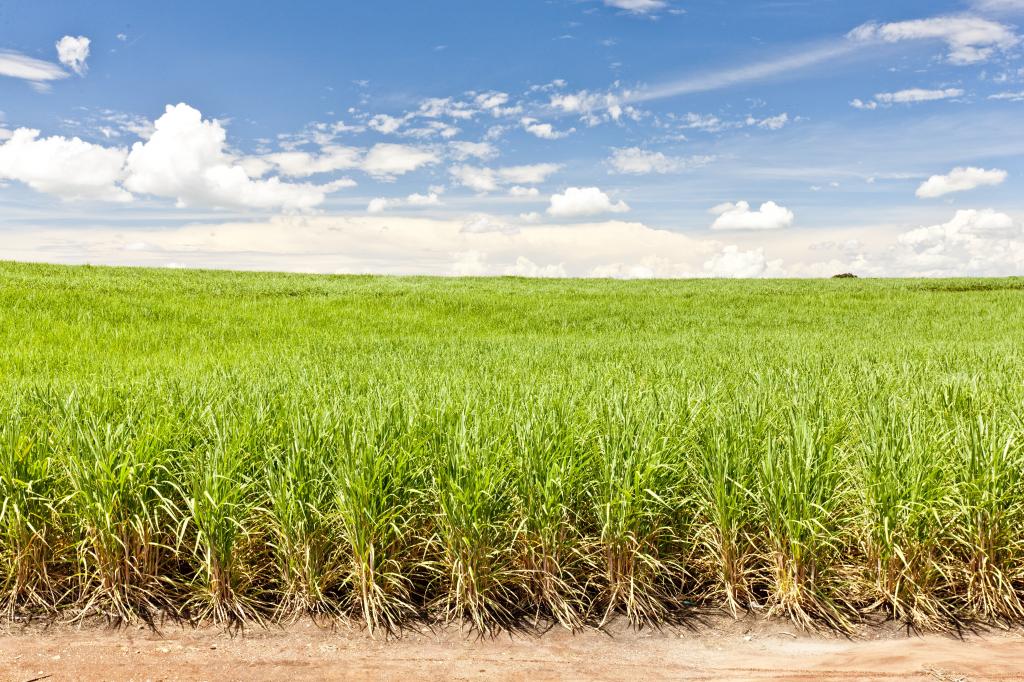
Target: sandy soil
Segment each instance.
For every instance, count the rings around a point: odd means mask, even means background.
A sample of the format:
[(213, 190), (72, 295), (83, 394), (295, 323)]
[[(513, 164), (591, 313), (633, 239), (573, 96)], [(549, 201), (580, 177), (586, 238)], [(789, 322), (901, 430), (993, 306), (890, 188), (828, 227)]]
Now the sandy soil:
[(165, 625), (159, 633), (146, 629), (112, 629), (100, 626), (12, 626), (0, 631), (0, 679), (27, 682), (31, 680), (363, 680), (504, 680), (519, 679), (542, 680), (887, 680), (1024, 680), (1024, 631), (972, 633), (962, 639), (933, 635), (918, 637), (892, 626), (868, 628), (851, 638), (799, 633), (785, 623), (751, 618), (739, 621), (712, 614), (690, 627), (635, 631), (618, 623), (605, 632), (588, 631), (574, 635), (557, 628), (540, 635), (507, 635), (485, 639), (457, 630), (410, 632), (397, 639), (372, 638), (360, 630), (325, 629), (304, 621), (285, 628), (254, 629), (232, 636), (218, 628), (196, 629)]

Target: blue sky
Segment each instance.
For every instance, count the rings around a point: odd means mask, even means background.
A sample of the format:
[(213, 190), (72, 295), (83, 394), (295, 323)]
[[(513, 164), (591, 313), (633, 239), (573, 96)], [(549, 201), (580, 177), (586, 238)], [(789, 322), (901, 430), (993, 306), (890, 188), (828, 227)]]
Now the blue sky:
[(866, 275), (999, 275), (1024, 273), (1024, 38), (1024, 0), (921, 2), (594, 0), (523, 0), (513, 3), (441, 0), (431, 3), (112, 3), (8, 2), (0, 7), (0, 259), (339, 272), (645, 277), (746, 276), (821, 276), (848, 269)]

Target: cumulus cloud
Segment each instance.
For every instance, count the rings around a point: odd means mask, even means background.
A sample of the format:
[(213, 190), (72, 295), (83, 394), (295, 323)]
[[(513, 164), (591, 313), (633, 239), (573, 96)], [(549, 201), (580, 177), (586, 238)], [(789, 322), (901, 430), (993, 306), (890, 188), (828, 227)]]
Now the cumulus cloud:
[(963, 276), (970, 275), (1003, 276), (1019, 274), (1024, 265), (1024, 230), (1009, 215), (989, 209), (979, 210), (958, 210), (949, 222), (913, 229), (900, 235), (895, 250), (890, 256), (893, 269), (897, 268), (904, 273), (922, 276)]
[(772, 201), (763, 202), (757, 211), (752, 211), (748, 202), (744, 201), (733, 203), (724, 203), (712, 208), (711, 213), (718, 215), (710, 228), (714, 230), (763, 230), (780, 229), (792, 225), (795, 216), (791, 210)]
[(502, 181), (511, 184), (537, 184), (545, 181), (548, 177), (561, 169), (561, 164), (551, 163), (541, 163), (539, 164), (533, 164), (504, 167), (499, 169), (498, 174)]
[(981, 186), (995, 186), (1003, 183), (1008, 175), (1005, 170), (995, 169), (988, 170), (976, 167), (956, 167), (946, 175), (933, 175), (920, 185), (916, 191), (916, 195), (920, 198), (935, 198), (951, 193), (971, 190)]
[(14, 259), (57, 262), (150, 265), (184, 264), (195, 267), (289, 270), (345, 273), (450, 274), (457, 270), (466, 274), (545, 276), (563, 270), (568, 276), (639, 277), (829, 276), (845, 270), (868, 276), (1003, 276), (1024, 272), (1024, 228), (1018, 217), (988, 209), (956, 212), (949, 222), (906, 230), (868, 228), (779, 233), (738, 232), (732, 242), (697, 238), (684, 232), (654, 229), (641, 223), (620, 221), (511, 223), (509, 218), (482, 214), (468, 218), (434, 218), (397, 215), (332, 215), (284, 214), (267, 219), (131, 229), (53, 225), (11, 226), (4, 231), (4, 256)]
[(970, 15), (956, 15), (881, 24), (877, 23), (863, 24), (849, 33), (848, 37), (856, 41), (880, 41), (892, 43), (909, 40), (942, 40), (948, 47), (947, 59), (950, 63), (963, 65), (987, 61), (997, 51), (1008, 51), (1020, 43), (1020, 37), (1016, 35), (1010, 26), (992, 20)]
[(90, 52), (90, 39), (84, 36), (75, 37), (66, 35), (55, 44), (59, 61), (80, 76), (84, 76), (88, 69), (87, 62)]
[(361, 273), (452, 274), (458, 261), (461, 274), (503, 275), (511, 271), (531, 277), (532, 268), (520, 258), (537, 265), (537, 276), (560, 274), (585, 277), (601, 271), (606, 276), (706, 277), (703, 262), (722, 249), (721, 243), (695, 239), (677, 231), (653, 229), (640, 223), (620, 221), (515, 225), (503, 217), (486, 215), (447, 219), (393, 215), (318, 215), (288, 214), (265, 220), (189, 224), (178, 227), (84, 230), (59, 226), (5, 232), (4, 254), (12, 258), (24, 258), (44, 247), (49, 261), (164, 265), (172, 261), (190, 266)]
[(894, 92), (882, 93), (877, 93), (872, 100), (864, 101), (858, 98), (851, 100), (850, 106), (863, 110), (874, 110), (880, 107), (888, 107), (897, 104), (911, 104), (915, 103), (942, 100), (960, 97), (964, 95), (964, 90), (957, 88), (933, 89), (912, 88)]
[(571, 217), (588, 216), (606, 213), (623, 213), (630, 210), (629, 206), (623, 201), (613, 203), (609, 196), (596, 187), (569, 187), (561, 194), (552, 195), (547, 213), (552, 216), (559, 217)]
[(737, 245), (728, 245), (704, 262), (704, 271), (712, 277), (725, 278), (753, 278), (779, 276), (783, 275), (782, 261), (778, 259), (769, 261), (766, 257), (763, 249), (759, 248), (748, 250), (741, 250)]
[(654, 173), (665, 174), (672, 173), (699, 167), (706, 165), (714, 160), (714, 156), (692, 156), (688, 157), (668, 156), (663, 153), (646, 150), (636, 147), (614, 149), (611, 156), (606, 162), (613, 172), (624, 174), (642, 175)]
[(543, 123), (533, 118), (526, 117), (520, 120), (524, 130), (534, 136), (542, 139), (551, 140), (556, 140), (564, 138), (575, 132), (574, 128), (564, 131), (558, 131), (553, 128), (552, 124), (548, 123)]
[(199, 111), (185, 104), (167, 106), (164, 114), (154, 122), (154, 134), (147, 140), (133, 145), (126, 161), (124, 187), (134, 193), (174, 198), (179, 206), (199, 205), (225, 207), (276, 208), (297, 210), (310, 209), (325, 200), (325, 189), (314, 185), (286, 183), (275, 177), (265, 180), (254, 180), (226, 151), (226, 132), (217, 120), (203, 120)]
[[(38, 130), (18, 129), (0, 147), (0, 177), (20, 181), (39, 191), (55, 195), (67, 200), (88, 199), (123, 202), (131, 200), (133, 193), (176, 199), (178, 206), (196, 206), (304, 210), (323, 203), (326, 194), (355, 183), (345, 178), (321, 185), (282, 182), (278, 177), (260, 180), (272, 164), (259, 158), (239, 159), (227, 151), (225, 130), (217, 120), (203, 120), (199, 111), (185, 104), (167, 107), (164, 114), (153, 124), (152, 134), (127, 150), (121, 147), (107, 147), (60, 136), (41, 138)], [(314, 160), (291, 158), (276, 160), (297, 176), (316, 172)]]
[(382, 212), (389, 206), (389, 200), (385, 198), (374, 198), (368, 203), (367, 212), (373, 214)]
[(486, 262), (487, 258), (487, 254), (477, 250), (462, 252), (456, 252), (452, 254), (454, 258), (449, 272), (444, 274), (449, 274), (458, 277), (465, 277), (482, 276), (487, 274), (488, 266)]
[(556, 111), (563, 113), (579, 115), (582, 121), (589, 126), (595, 126), (606, 121), (619, 121), (624, 113), (634, 117), (638, 114), (634, 108), (623, 105), (621, 96), (613, 93), (599, 93), (582, 90), (575, 93), (555, 93), (550, 98), (549, 106)]
[(490, 91), (477, 94), (474, 99), (475, 104), (481, 111), (489, 113), (495, 117), (518, 115), (522, 110), (522, 106), (517, 104), (515, 105), (505, 106), (510, 102), (510, 97), (507, 93), (496, 91)]
[(382, 134), (391, 134), (397, 132), (408, 119), (391, 116), (386, 114), (379, 114), (372, 117), (367, 124), (369, 128)]
[(60, 136), (41, 138), (38, 130), (19, 128), (0, 147), (0, 178), (22, 182), (37, 191), (55, 195), (66, 200), (80, 200), (85, 199), (122, 202), (131, 201), (131, 195), (118, 185), (124, 177), (124, 165), (128, 150), (118, 147), (109, 148), (83, 141), (77, 137), (67, 138)]

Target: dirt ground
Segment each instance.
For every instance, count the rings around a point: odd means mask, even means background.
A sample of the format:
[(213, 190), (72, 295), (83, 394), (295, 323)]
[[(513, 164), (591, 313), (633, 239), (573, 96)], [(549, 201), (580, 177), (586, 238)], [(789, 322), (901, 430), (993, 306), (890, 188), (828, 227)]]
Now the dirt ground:
[(394, 680), (405, 682), (423, 679), (464, 680), (910, 680), (1024, 680), (1024, 631), (986, 631), (956, 636), (915, 636), (893, 625), (866, 628), (851, 638), (798, 632), (785, 622), (767, 622), (753, 617), (738, 621), (714, 613), (689, 626), (637, 631), (617, 623), (606, 630), (573, 634), (557, 628), (542, 634), (521, 634), (484, 638), (454, 629), (408, 632), (397, 638), (372, 638), (364, 631), (322, 627), (303, 621), (285, 628), (251, 629), (233, 636), (218, 628), (195, 629), (168, 624), (156, 632), (143, 628), (117, 629), (96, 625), (8, 626), (0, 631), (0, 679), (24, 682), (39, 680)]

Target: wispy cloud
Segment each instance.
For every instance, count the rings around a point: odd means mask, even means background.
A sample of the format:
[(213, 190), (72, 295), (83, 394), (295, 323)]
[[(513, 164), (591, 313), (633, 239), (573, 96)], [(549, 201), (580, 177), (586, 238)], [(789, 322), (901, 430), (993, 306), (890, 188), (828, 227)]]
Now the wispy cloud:
[(855, 43), (843, 40), (842, 42), (815, 46), (799, 52), (738, 67), (719, 70), (655, 86), (629, 93), (623, 98), (626, 102), (644, 102), (682, 95), (711, 91), (786, 74), (849, 55), (860, 49)]
[(999, 51), (1008, 51), (1022, 42), (1011, 26), (980, 17), (968, 15), (956, 15), (882, 24), (872, 22), (856, 27), (845, 36), (823, 43), (812, 44), (787, 54), (740, 66), (715, 70), (627, 93), (621, 98), (622, 102), (643, 102), (696, 93), (718, 90), (746, 83), (784, 76), (827, 62), (861, 52), (878, 43), (895, 43), (912, 40), (937, 40), (947, 43), (947, 60), (954, 64), (970, 64), (983, 62), (991, 58)]
[(878, 93), (874, 96), (874, 100), (864, 101), (857, 99), (851, 100), (850, 105), (855, 108), (865, 110), (873, 110), (881, 106), (886, 107), (896, 104), (909, 104), (942, 100), (962, 97), (965, 93), (963, 89), (956, 88), (934, 89), (911, 88), (894, 92)]
[(0, 51), (0, 76), (16, 78), (28, 81), (39, 89), (46, 89), (51, 81), (67, 78), (69, 74), (56, 64), (24, 55), (13, 51)]

